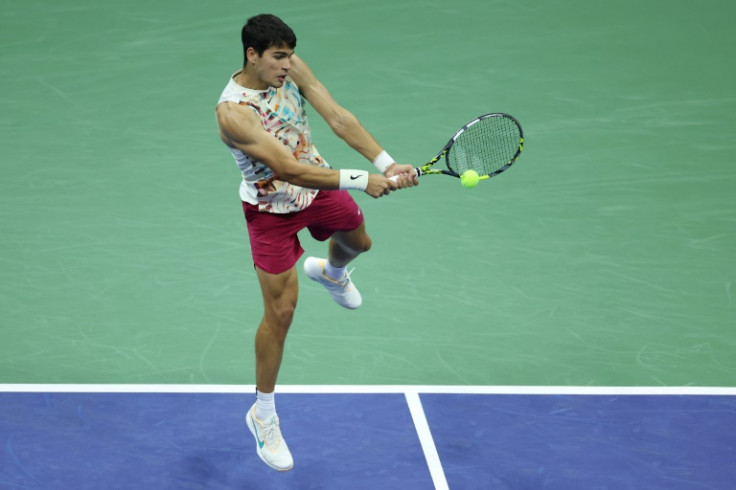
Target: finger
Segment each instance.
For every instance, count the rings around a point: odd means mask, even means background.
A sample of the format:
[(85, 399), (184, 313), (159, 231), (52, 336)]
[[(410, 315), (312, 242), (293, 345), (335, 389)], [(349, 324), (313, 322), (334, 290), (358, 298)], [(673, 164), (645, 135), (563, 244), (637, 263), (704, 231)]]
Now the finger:
[(412, 185), (411, 180), (408, 173), (402, 173), (400, 177), (399, 182), (400, 183), (402, 188), (409, 187)]

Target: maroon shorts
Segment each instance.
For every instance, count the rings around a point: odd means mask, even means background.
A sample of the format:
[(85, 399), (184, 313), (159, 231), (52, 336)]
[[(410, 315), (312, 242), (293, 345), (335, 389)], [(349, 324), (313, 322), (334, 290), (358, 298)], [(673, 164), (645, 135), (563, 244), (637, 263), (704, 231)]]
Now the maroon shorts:
[(311, 205), (303, 211), (285, 214), (277, 214), (258, 211), (258, 206), (243, 202), (243, 207), (247, 224), (253, 258), (255, 266), (269, 273), (278, 274), (286, 271), (294, 266), (303, 253), (297, 234), (300, 230), (307, 228), (316, 240), (325, 241), (336, 231), (350, 231), (359, 227), (364, 221), (363, 215), (359, 207), (347, 191), (329, 190), (320, 190)]

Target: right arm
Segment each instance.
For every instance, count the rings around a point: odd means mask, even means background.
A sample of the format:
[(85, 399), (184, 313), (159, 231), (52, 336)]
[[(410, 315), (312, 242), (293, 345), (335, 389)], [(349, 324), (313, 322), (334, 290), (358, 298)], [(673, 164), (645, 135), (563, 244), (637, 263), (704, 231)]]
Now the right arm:
[[(226, 145), (240, 150), (254, 159), (267, 165), (283, 181), (303, 187), (317, 189), (340, 189), (340, 172), (337, 170), (299, 163), (286, 146), (264, 129), (259, 118), (251, 109), (233, 102), (223, 102), (216, 107), (216, 116), (221, 138)], [(397, 188), (396, 184), (380, 174), (369, 174), (365, 192), (373, 197), (380, 197)]]

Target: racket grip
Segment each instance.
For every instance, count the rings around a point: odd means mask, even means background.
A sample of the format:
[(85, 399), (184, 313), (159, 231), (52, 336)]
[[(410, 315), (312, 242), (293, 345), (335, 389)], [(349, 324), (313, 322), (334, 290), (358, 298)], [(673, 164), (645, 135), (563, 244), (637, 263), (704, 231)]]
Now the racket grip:
[[(423, 174), (420, 168), (418, 167), (417, 167), (414, 169), (417, 177), (423, 175)], [(400, 176), (396, 175), (391, 177), (388, 179), (394, 181), (392, 182), (397, 182), (399, 177)]]

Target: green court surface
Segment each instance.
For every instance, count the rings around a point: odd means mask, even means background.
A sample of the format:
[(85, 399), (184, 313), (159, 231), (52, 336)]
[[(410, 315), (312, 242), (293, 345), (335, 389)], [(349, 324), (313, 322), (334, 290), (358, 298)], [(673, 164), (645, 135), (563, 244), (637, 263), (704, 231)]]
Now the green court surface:
[[(374, 248), (356, 261), (352, 277), (365, 297), (361, 310), (343, 312), (318, 285), (304, 280), (280, 378), (283, 384), (677, 386), (733, 386), (736, 378), (736, 172), (736, 62), (733, 55), (735, 3), (726, 1), (441, 1), (246, 2), (31, 0), (0, 5), (0, 219), (0, 383), (96, 383), (253, 384), (253, 338), (262, 308), (237, 191), (240, 176), (230, 154), (218, 139), (213, 109), (223, 86), (242, 62), (239, 29), (249, 16), (266, 11), (280, 15), (298, 34), (297, 50), (341, 103), (355, 114), (393, 156), (405, 163), (424, 164), (460, 125), (483, 112), (509, 112), (523, 123), (527, 145), (518, 163), (504, 174), (467, 191), (451, 178), (426, 177), (418, 187), (378, 200), (354, 193), (366, 216)], [(351, 168), (368, 165), (309, 111), (318, 148), (333, 166)], [(325, 255), (325, 247), (303, 235), (307, 254)]]

